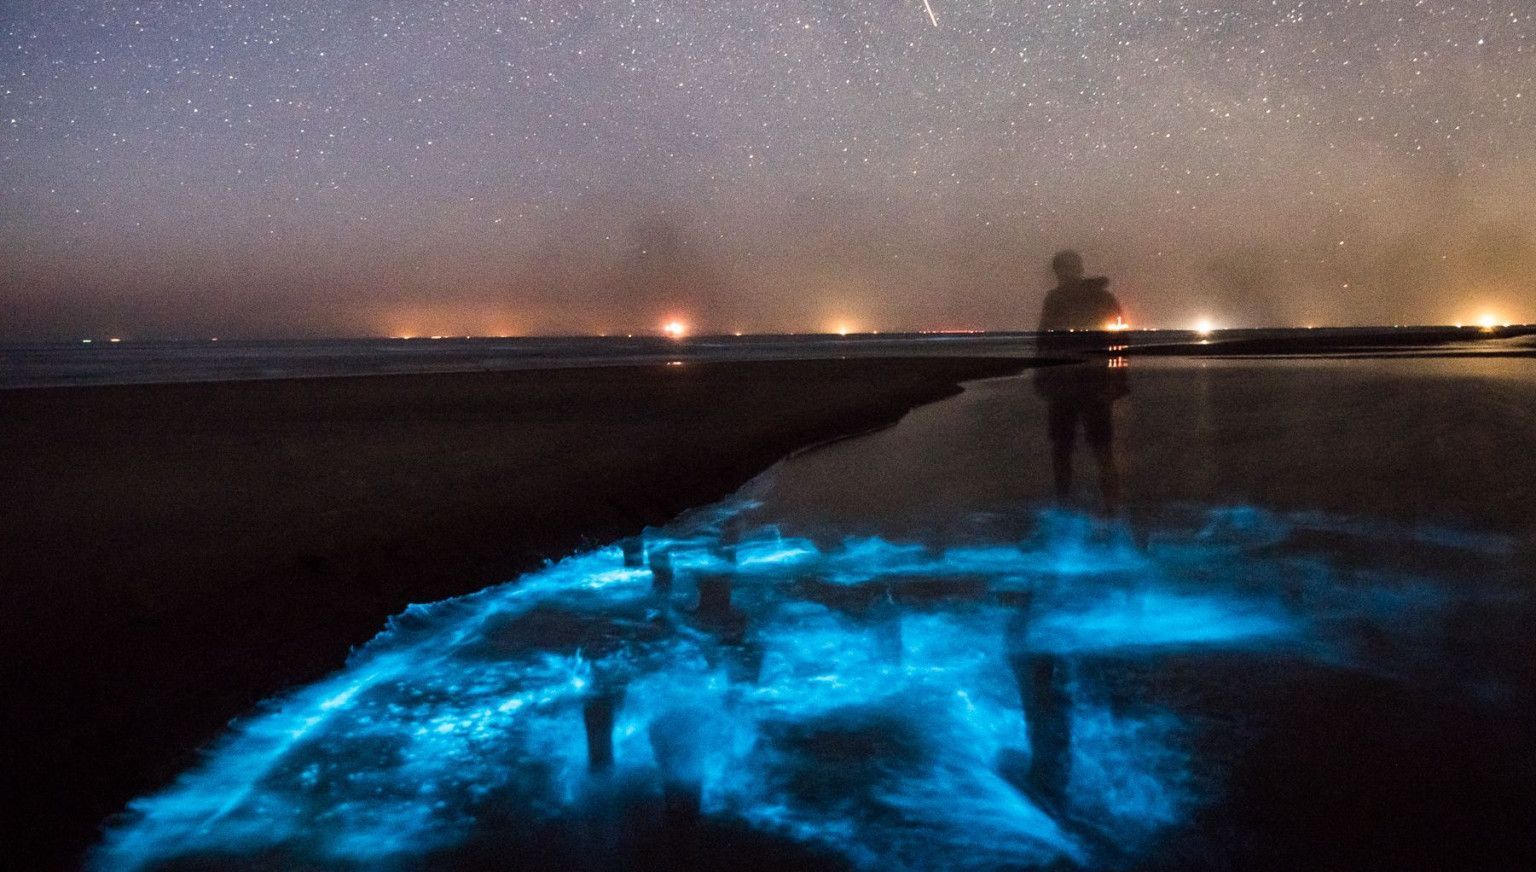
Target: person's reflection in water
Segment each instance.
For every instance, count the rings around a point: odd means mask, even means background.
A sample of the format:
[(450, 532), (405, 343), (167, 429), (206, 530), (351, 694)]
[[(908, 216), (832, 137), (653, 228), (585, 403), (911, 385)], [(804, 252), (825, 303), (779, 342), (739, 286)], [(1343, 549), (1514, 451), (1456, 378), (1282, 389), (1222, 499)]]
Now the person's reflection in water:
[(1010, 762), (1005, 760), (1006, 772), (1036, 805), (1059, 821), (1067, 809), (1071, 754), (1071, 697), (1069, 687), (1068, 665), (1063, 657), (1053, 652), (1034, 650), (1028, 638), (1034, 603), (1033, 593), (1025, 593), (1014, 602), (1014, 612), (1006, 628), (1009, 664), (1015, 678), (1025, 719), (1030, 751), (1027, 764), (1021, 771)]
[(1107, 277), (1084, 278), (1083, 260), (1076, 251), (1058, 251), (1050, 264), (1059, 284), (1046, 295), (1039, 323), (1039, 349), (1045, 356), (1086, 355), (1088, 360), (1080, 364), (1042, 367), (1034, 371), (1035, 390), (1048, 402), (1048, 423), (1056, 498), (1065, 501), (1070, 497), (1072, 484), (1072, 455), (1079, 426), (1097, 462), (1103, 513), (1114, 516), (1120, 505), (1120, 477), (1113, 450), (1112, 404), (1129, 392), (1124, 358), (1108, 355), (1117, 347), (1113, 332), (1124, 328), (1123, 312), (1117, 299), (1107, 289)]

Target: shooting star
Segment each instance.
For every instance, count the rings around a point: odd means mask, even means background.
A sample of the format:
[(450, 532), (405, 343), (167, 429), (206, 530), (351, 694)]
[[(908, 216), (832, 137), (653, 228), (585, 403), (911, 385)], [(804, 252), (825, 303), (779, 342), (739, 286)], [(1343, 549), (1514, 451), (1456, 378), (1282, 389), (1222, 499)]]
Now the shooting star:
[(935, 28), (939, 27), (939, 24), (932, 8), (928, 0), (923, 0), (924, 8), (932, 24)]

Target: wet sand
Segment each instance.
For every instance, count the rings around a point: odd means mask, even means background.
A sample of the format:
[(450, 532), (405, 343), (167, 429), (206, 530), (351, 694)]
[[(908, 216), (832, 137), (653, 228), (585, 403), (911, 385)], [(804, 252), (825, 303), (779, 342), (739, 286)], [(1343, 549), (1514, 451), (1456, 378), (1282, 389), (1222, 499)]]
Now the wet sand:
[(5, 648), (7, 792), (25, 809), (7, 823), (6, 857), (28, 869), (68, 864), (93, 841), (100, 822), (131, 797), (167, 782), (229, 720), (275, 692), (330, 672), (408, 603), (443, 599), (496, 583), (584, 545), (609, 541), (723, 496), (791, 450), (891, 423), (912, 407), (954, 393), (960, 381), (1018, 371), (1026, 360), (929, 358), (727, 364), (0, 391), (0, 491), (0, 578), (7, 596), (0, 618)]
[[(1115, 444), (1130, 514), (1189, 503), (1258, 506), (1275, 511), (1317, 511), (1395, 523), (1440, 525), (1511, 534), (1536, 545), (1536, 458), (1536, 365), (1527, 360), (1485, 355), (1431, 359), (1168, 360), (1132, 358), (1129, 369), (1130, 395), (1115, 404)], [(796, 516), (843, 531), (912, 537), (970, 515), (1049, 500), (1053, 485), (1045, 406), (1023, 378), (978, 385), (955, 401), (917, 411), (896, 428), (797, 458), (795, 467), (823, 470), (794, 478)], [(1084, 509), (1097, 506), (1094, 462), (1079, 438), (1074, 467), (1074, 500)], [(869, 506), (910, 506), (897, 513), (870, 512)]]
[[(1189, 543), (1208, 578), (1191, 589), (1205, 593), (1244, 588), (1272, 596), (1315, 566), (1334, 574), (1315, 589), (1346, 598), (1371, 589), (1380, 600), (1350, 618), (1351, 641), (1337, 648), (1339, 636), (1311, 652), (1143, 650), (1079, 659), (1082, 686), (1131, 708), (1155, 701), (1204, 731), (1196, 758), (1227, 766), (1206, 805), (1129, 868), (1346, 869), (1528, 869), (1536, 855), (1536, 642), (1530, 631), (1536, 596), (1536, 364), (1515, 357), (1390, 360), (1131, 360), (1130, 395), (1116, 404), (1117, 446), (1128, 521), (1156, 555), (1171, 518), (1216, 506), (1240, 519), (1285, 518), (1275, 542), (1229, 552), (1217, 524)], [(1026, 376), (975, 384), (962, 396), (915, 411), (894, 428), (797, 456), (759, 483), (744, 528), (770, 524), (834, 550), (843, 542), (921, 543), (933, 554), (958, 545), (1023, 542), (1027, 553), (1046, 551), (1061, 538), (1043, 534), (1034, 510), (1051, 501), (1052, 475), (1045, 409)], [(1447, 602), (1486, 596), (1484, 603), (1434, 616), (1390, 605), (1428, 590)], [(1086, 512), (1097, 510), (1094, 462), (1079, 445), (1072, 502)], [(1301, 596), (1301, 612), (1320, 625), (1342, 613)], [(1116, 586), (1087, 584), (1078, 592), (1094, 605), (1115, 600)], [(1280, 554), (1307, 554), (1303, 563), (1274, 572)], [(1479, 558), (1474, 544), (1504, 542), (1508, 549)], [(1434, 630), (1413, 635), (1415, 620)]]
[(1536, 329), (1529, 326), (1488, 327), (1407, 327), (1392, 329), (1266, 331), (1262, 330), (1225, 330), (1200, 340), (1132, 344), (1127, 353), (1138, 356), (1219, 357), (1297, 357), (1323, 355), (1346, 357), (1415, 356), (1451, 357), (1470, 356), (1534, 357), (1536, 350), (1531, 341)]

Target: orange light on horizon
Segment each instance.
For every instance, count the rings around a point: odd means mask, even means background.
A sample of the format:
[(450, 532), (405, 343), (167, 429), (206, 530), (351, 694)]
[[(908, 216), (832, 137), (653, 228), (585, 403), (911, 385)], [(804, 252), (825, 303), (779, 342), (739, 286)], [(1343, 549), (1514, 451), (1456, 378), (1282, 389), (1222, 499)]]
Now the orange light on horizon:
[(421, 302), (401, 304), (382, 309), (370, 316), (372, 332), (384, 338), (425, 340), (430, 338), (455, 339), (506, 338), (522, 335), (525, 331), (525, 324), (518, 314), (501, 305), (468, 305)]
[(1124, 322), (1123, 317), (1118, 316), (1114, 321), (1105, 325), (1105, 331), (1118, 332), (1130, 329), (1130, 325)]
[(1215, 327), (1210, 318), (1202, 318), (1197, 321), (1193, 331), (1202, 336), (1207, 336), (1214, 332)]
[(663, 332), (671, 338), (676, 339), (684, 338), (688, 332), (688, 328), (686, 324), (678, 320), (673, 320), (664, 324), (662, 328)]

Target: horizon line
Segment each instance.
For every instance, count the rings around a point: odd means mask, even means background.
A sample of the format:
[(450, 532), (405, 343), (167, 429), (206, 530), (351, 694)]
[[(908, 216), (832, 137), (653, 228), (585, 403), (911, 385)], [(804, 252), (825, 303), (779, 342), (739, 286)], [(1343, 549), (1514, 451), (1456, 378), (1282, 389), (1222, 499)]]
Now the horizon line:
[(1536, 323), (1330, 324), (1200, 327), (1180, 326), (1135, 326), (1109, 331), (1082, 330), (988, 329), (957, 328), (837, 331), (823, 330), (785, 331), (704, 331), (677, 336), (658, 330), (627, 332), (536, 332), (505, 334), (383, 334), (377, 333), (290, 335), (135, 336), (127, 333), (23, 338), (0, 336), (0, 344), (89, 344), (247, 342), (416, 341), (549, 339), (628, 339), (661, 340), (680, 343), (706, 339), (722, 340), (779, 337), (820, 337), (846, 339), (933, 336), (1030, 336), (1055, 332), (1182, 333), (1205, 336), (1271, 330), (1315, 331), (1320, 330), (1438, 330), (1476, 332), (1534, 328)]

